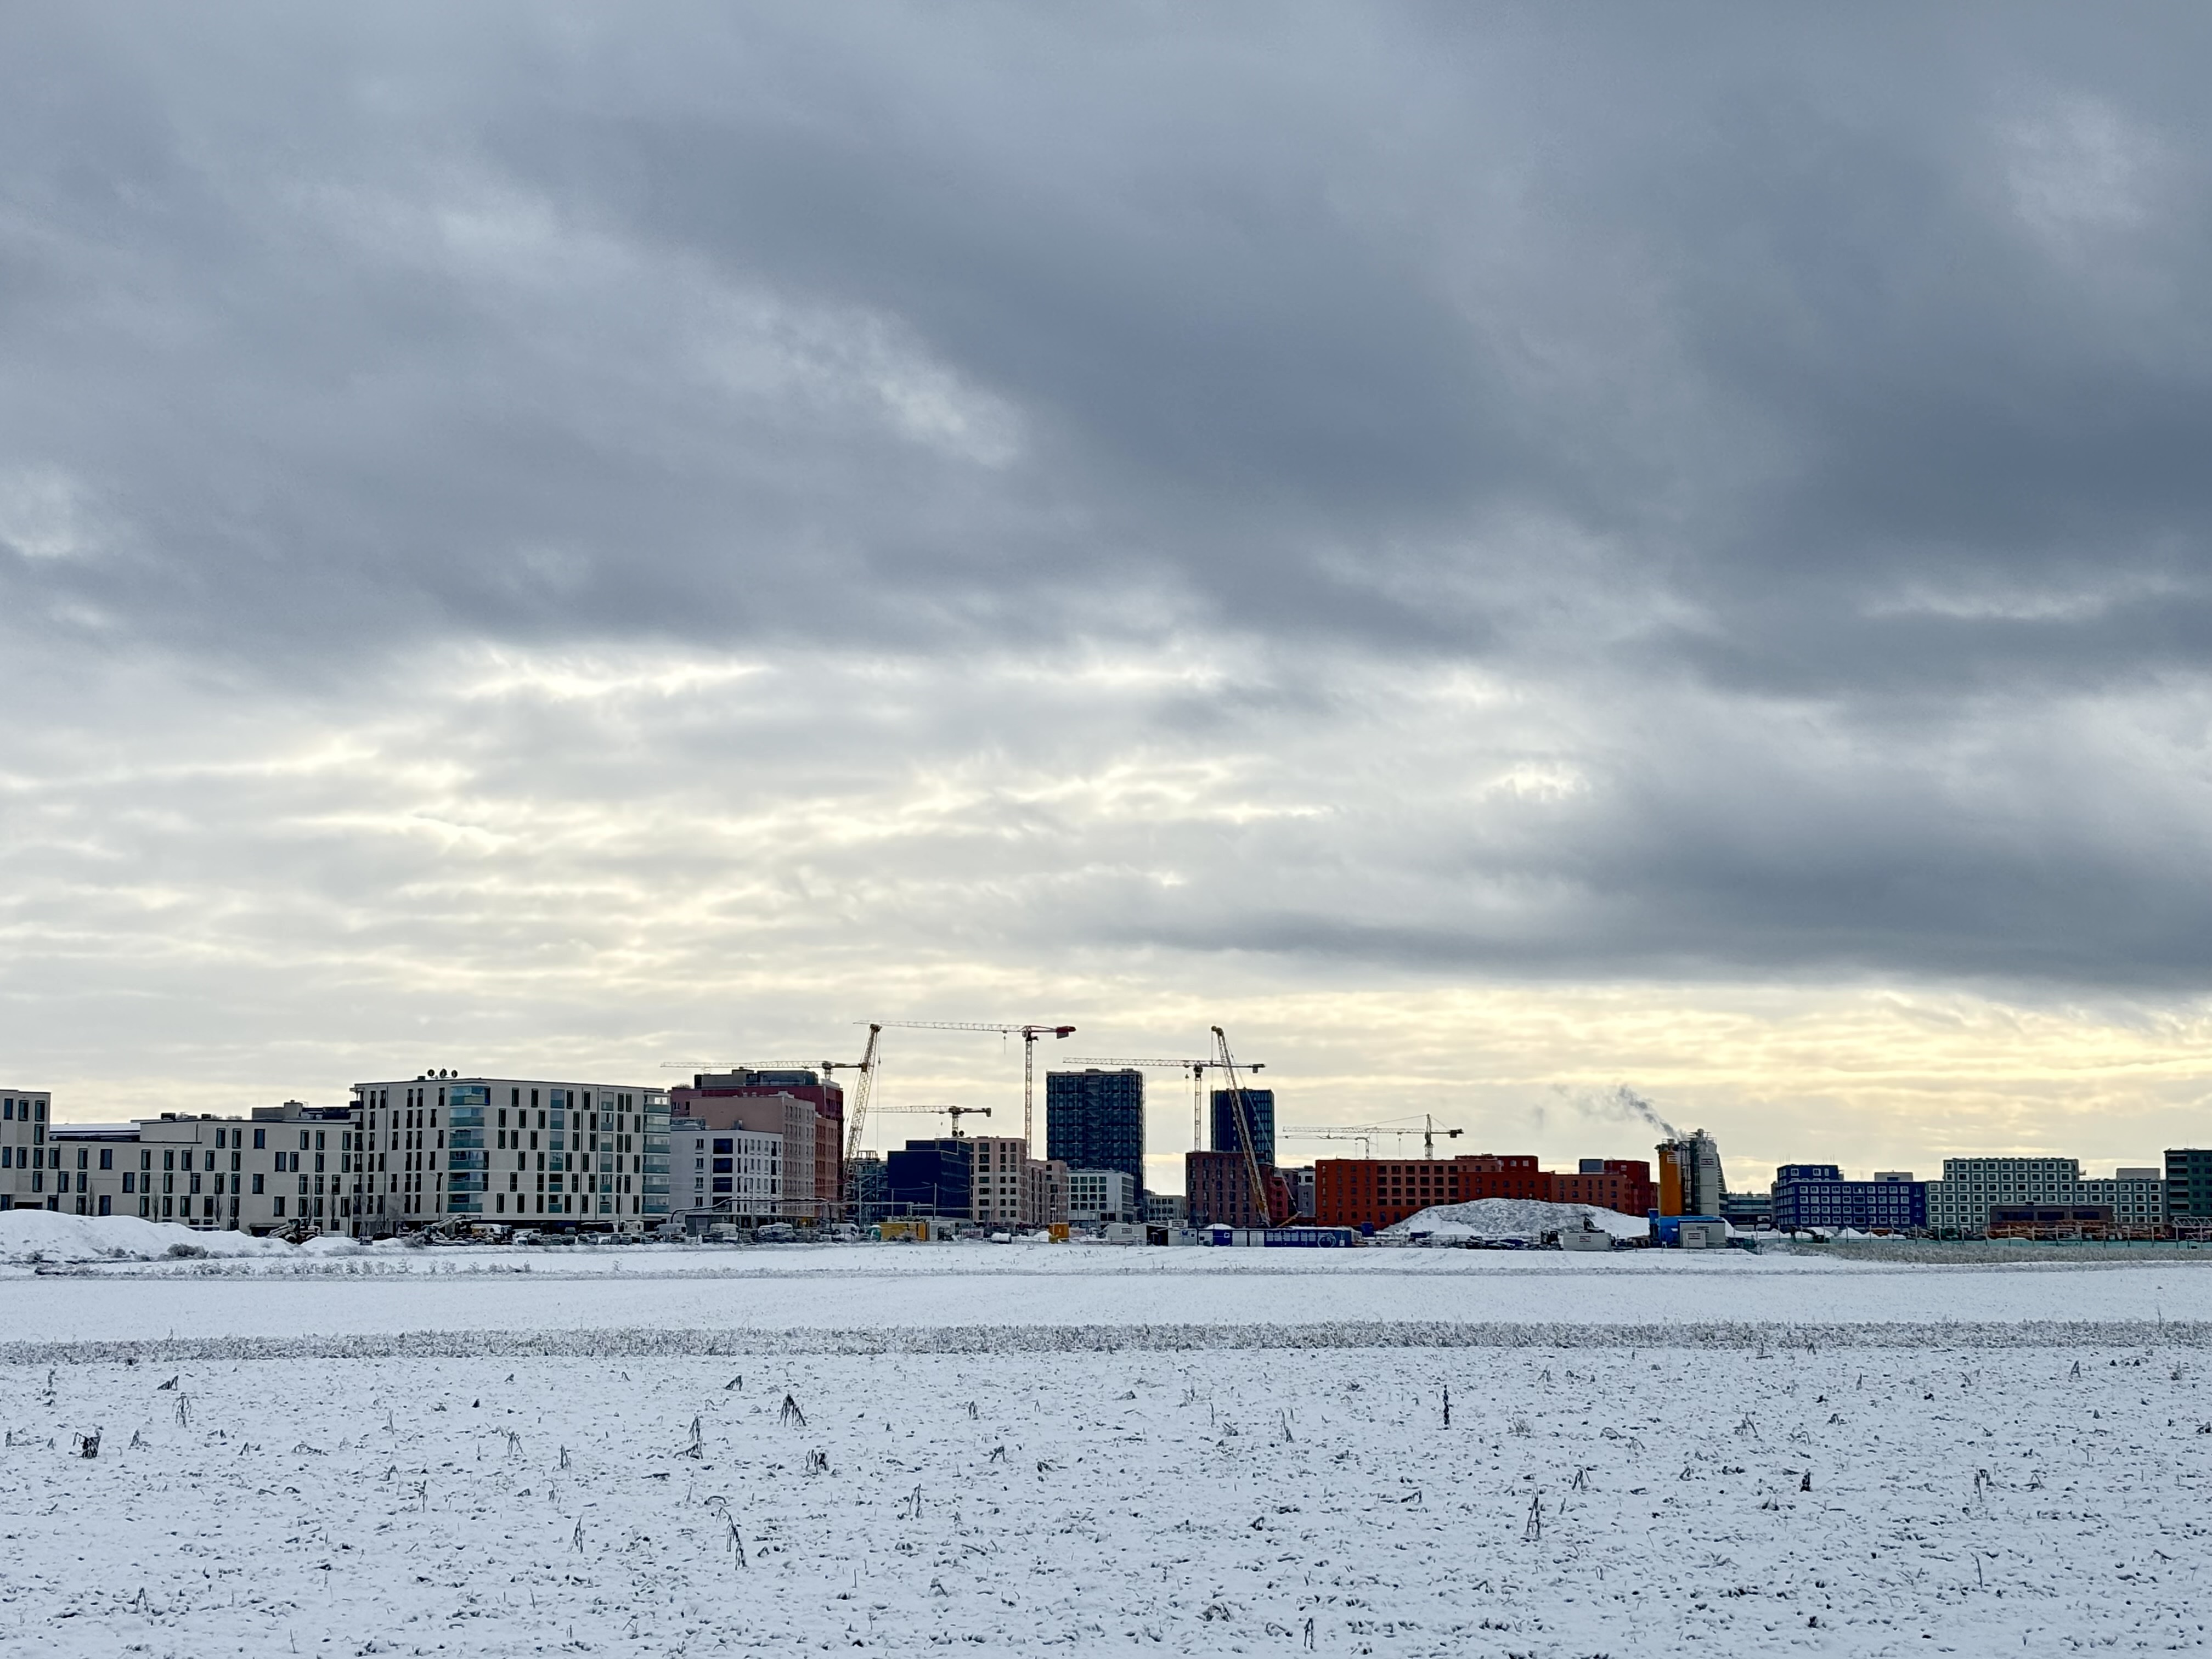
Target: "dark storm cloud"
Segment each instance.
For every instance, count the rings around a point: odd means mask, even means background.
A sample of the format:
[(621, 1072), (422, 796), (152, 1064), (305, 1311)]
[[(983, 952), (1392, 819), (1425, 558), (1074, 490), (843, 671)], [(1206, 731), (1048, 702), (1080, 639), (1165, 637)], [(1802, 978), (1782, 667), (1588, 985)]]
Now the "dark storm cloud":
[[(2212, 36), (2202, 9), (1343, 7), (1096, 9), (635, 7), (15, 9), (0, 32), (0, 597), (18, 634), (75, 641), (81, 673), (143, 653), (346, 696), (441, 643), (876, 651), (954, 664), (982, 649), (1136, 649), (1166, 635), (1229, 641), (1252, 670), (1155, 705), (1099, 741), (1271, 757), (1322, 827), (1172, 835), (1114, 857), (1212, 872), (1189, 892), (1048, 891), (1006, 936), (1056, 928), (1456, 967), (1875, 968), (2196, 982), (2211, 965), (2195, 694), (2212, 633), (2208, 164), (2196, 79)], [(1526, 691), (1543, 731), (1468, 738), (1352, 683), (1389, 665), (1476, 671)], [(910, 710), (913, 764), (1053, 757), (1030, 708), (1002, 704), (981, 733), (941, 705)], [(1472, 781), (1528, 754), (1573, 778), (1540, 805), (1499, 803)], [(1102, 860), (1096, 828), (1045, 824), (1036, 843), (1073, 871)]]

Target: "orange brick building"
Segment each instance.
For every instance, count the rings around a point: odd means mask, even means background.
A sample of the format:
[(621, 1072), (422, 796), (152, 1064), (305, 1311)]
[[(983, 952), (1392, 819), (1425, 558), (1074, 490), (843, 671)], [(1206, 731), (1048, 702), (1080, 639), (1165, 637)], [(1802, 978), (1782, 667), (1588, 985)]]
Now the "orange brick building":
[(1585, 1160), (1573, 1174), (1543, 1172), (1535, 1156), (1481, 1154), (1435, 1159), (1323, 1159), (1315, 1163), (1315, 1218), (1318, 1225), (1384, 1228), (1435, 1206), (1496, 1197), (1589, 1203), (1640, 1216), (1652, 1206), (1649, 1164), (1626, 1160)]

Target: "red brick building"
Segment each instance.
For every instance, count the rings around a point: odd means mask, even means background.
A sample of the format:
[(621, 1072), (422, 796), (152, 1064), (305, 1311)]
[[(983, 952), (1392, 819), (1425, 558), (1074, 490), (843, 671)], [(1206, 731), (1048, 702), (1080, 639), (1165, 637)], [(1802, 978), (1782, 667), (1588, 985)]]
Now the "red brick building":
[(1550, 1176), (1553, 1201), (1590, 1204), (1632, 1216), (1647, 1215), (1656, 1205), (1656, 1194), (1649, 1163), (1642, 1160), (1582, 1159), (1577, 1172), (1553, 1172)]
[(1358, 1227), (1370, 1223), (1379, 1230), (1433, 1206), (1491, 1197), (1549, 1199), (1549, 1180), (1534, 1156), (1484, 1154), (1433, 1159), (1318, 1159), (1315, 1164), (1316, 1220), (1319, 1225)]
[[(1193, 1152), (1186, 1154), (1186, 1194), (1189, 1225), (1223, 1224), (1239, 1227), (1258, 1227), (1268, 1224), (1268, 1218), (1261, 1215), (1254, 1200), (1248, 1167), (1241, 1152)], [(1295, 1205), (1287, 1182), (1272, 1166), (1261, 1165), (1261, 1175), (1267, 1187), (1275, 1220), (1289, 1220)]]
[(1639, 1216), (1652, 1207), (1649, 1164), (1623, 1160), (1584, 1160), (1575, 1174), (1545, 1172), (1534, 1155), (1476, 1154), (1432, 1159), (1324, 1159), (1315, 1164), (1315, 1218), (1319, 1225), (1384, 1228), (1434, 1206), (1495, 1197), (1588, 1203)]
[[(843, 1090), (813, 1070), (748, 1071), (696, 1075), (690, 1086), (671, 1090), (672, 1115), (698, 1117), (714, 1127), (730, 1127), (738, 1121), (738, 1103), (773, 1103), (787, 1099), (803, 1103), (811, 1112), (811, 1133), (801, 1137), (778, 1118), (744, 1116), (744, 1127), (785, 1133), (785, 1214), (796, 1218), (830, 1218), (839, 1213), (842, 1194)], [(801, 1171), (811, 1164), (811, 1183)]]

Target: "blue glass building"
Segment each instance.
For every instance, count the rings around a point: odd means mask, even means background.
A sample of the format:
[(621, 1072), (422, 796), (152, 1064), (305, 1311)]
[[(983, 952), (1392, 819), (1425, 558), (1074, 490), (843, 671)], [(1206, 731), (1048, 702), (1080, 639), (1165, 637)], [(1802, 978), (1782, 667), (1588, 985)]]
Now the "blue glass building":
[(1249, 1115), (1255, 1150), (1261, 1164), (1272, 1167), (1274, 1163), (1275, 1133), (1274, 1096), (1272, 1090), (1248, 1088), (1238, 1091), (1218, 1089), (1212, 1091), (1212, 1151), (1240, 1154), (1243, 1145), (1239, 1136), (1232, 1096), (1241, 1095)]
[(972, 1207), (973, 1164), (967, 1139), (948, 1139), (909, 1141), (903, 1149), (890, 1152), (884, 1160), (885, 1208), (893, 1216), (969, 1217)]

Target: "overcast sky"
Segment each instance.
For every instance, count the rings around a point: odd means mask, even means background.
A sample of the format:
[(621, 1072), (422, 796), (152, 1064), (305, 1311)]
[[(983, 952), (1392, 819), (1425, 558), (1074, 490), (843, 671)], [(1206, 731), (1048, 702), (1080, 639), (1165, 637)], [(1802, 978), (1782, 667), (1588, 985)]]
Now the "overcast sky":
[[(850, 1058), (858, 1018), (1073, 1019), (1083, 1054), (1195, 1054), (1216, 1020), (1276, 1076), (1288, 1121), (1349, 1123), (1435, 1107), (1496, 1150), (1647, 1156), (1650, 1135), (1596, 1103), (1621, 1081), (1719, 1135), (1733, 1182), (1783, 1158), (1929, 1170), (1945, 1152), (2038, 1150), (2132, 1164), (2207, 1138), (2212, 598), (2212, 156), (2201, 87), (2212, 21), (2203, 6), (1532, 6), (105, 5), (73, 0), (0, 13), (0, 1065), (76, 1119), (312, 1098), (429, 1066), (659, 1082), (665, 1060)], [(1018, 1068), (990, 1038), (900, 1036), (884, 1098), (1018, 1107)], [(1156, 1182), (1177, 1185), (1188, 1108), (1161, 1079)]]

